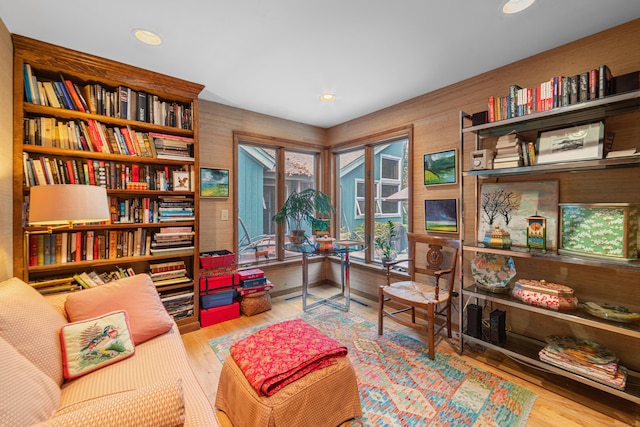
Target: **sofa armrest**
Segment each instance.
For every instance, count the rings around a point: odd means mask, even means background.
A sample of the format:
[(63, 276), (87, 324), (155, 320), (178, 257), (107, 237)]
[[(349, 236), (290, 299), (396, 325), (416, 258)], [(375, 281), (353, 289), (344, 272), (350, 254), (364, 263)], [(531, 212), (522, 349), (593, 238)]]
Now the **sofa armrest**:
[(77, 427), (92, 425), (104, 427), (119, 427), (124, 425), (170, 427), (183, 426), (185, 419), (185, 409), (181, 379), (169, 379), (135, 390), (121, 392), (73, 404), (56, 411), (50, 419), (34, 426), (41, 427)]

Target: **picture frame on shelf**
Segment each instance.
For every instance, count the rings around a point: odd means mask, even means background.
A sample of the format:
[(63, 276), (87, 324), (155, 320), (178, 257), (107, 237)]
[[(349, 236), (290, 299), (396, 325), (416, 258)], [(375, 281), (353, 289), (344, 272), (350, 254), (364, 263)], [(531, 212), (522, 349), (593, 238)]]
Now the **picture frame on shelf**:
[(229, 169), (224, 169), (201, 167), (200, 170), (200, 197), (209, 198), (229, 198)]
[(173, 171), (173, 191), (191, 191), (191, 179), (188, 171), (181, 171), (175, 170), (177, 171)]
[(512, 247), (527, 248), (527, 236), (528, 216), (537, 215), (546, 218), (546, 251), (553, 251), (557, 249), (558, 212), (559, 194), (559, 181), (542, 181), (528, 182), (483, 183), (480, 188), (478, 203), (478, 242), (483, 242), (488, 231), (489, 235), (497, 226), (510, 233)]
[(432, 185), (455, 184), (457, 181), (457, 150), (455, 149), (448, 150), (434, 153), (424, 154), (424, 185)]
[(566, 128), (540, 132), (537, 139), (537, 151), (536, 164), (545, 164), (574, 161), (602, 159), (604, 152), (604, 122), (600, 121)]
[(457, 199), (429, 199), (424, 201), (425, 211), (425, 228), (427, 231), (451, 233), (458, 233), (458, 222)]

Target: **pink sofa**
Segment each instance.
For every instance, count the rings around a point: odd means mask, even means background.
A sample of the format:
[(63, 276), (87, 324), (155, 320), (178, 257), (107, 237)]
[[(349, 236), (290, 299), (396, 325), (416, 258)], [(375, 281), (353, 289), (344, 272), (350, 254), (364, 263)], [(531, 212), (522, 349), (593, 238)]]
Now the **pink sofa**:
[[(142, 274), (84, 291), (44, 297), (27, 284), (16, 278), (0, 282), (0, 383), (4, 384), (0, 397), (0, 421), (12, 426), (34, 425), (51, 426), (123, 425), (150, 426), (217, 426), (214, 410), (191, 369), (184, 346), (176, 325), (164, 310), (149, 276)], [(114, 307), (128, 312), (131, 340), (135, 342), (134, 354), (129, 357), (71, 380), (64, 380), (60, 329), (71, 321), (85, 320), (77, 317), (100, 311), (112, 311)]]

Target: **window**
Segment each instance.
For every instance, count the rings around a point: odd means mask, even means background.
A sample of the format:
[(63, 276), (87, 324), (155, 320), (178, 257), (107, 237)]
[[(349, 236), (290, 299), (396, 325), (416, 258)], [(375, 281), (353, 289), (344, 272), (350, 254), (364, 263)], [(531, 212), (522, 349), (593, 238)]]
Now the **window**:
[[(272, 218), (279, 209), (282, 201), (278, 201), (278, 194), (284, 194), (283, 202), (294, 190), (299, 192), (309, 188), (316, 188), (318, 175), (316, 172), (319, 152), (310, 152), (289, 147), (290, 143), (279, 145), (271, 138), (243, 138), (236, 134), (236, 169), (237, 195), (237, 210), (238, 214), (237, 241), (238, 263), (245, 265), (255, 263), (266, 259), (273, 260), (281, 256), (301, 256), (294, 252), (281, 254), (277, 242), (287, 242), (288, 229), (285, 230), (284, 235), (277, 239), (278, 227)], [(307, 233), (311, 235), (310, 226)]]
[(337, 217), (340, 230), (340, 238), (364, 241), (370, 243), (366, 253), (352, 253), (353, 257), (376, 261), (380, 260), (380, 252), (373, 243), (374, 237), (382, 233), (383, 227), (389, 221), (393, 222), (396, 236), (392, 238), (391, 244), (395, 257), (407, 257), (407, 233), (409, 229), (408, 202), (408, 181), (409, 137), (405, 135), (394, 138), (387, 138), (379, 141), (373, 140), (362, 148), (362, 143), (358, 148), (335, 153), (338, 181), (338, 189), (339, 211)]

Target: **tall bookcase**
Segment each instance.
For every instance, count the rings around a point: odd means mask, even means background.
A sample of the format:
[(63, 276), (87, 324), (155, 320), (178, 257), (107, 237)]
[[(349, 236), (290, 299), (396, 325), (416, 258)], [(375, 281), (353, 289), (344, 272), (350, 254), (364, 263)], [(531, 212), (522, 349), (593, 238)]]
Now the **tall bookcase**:
[[(198, 329), (198, 229), (199, 218), (198, 95), (204, 86), (21, 36), (14, 35), (14, 180), (14, 275), (30, 283), (69, 277), (84, 272), (103, 273), (131, 269), (137, 274), (151, 271), (152, 267), (163, 263), (184, 264), (186, 278), (156, 284), (159, 293), (182, 332)], [(51, 258), (38, 260), (34, 255), (40, 250), (25, 238), (26, 234), (43, 230), (27, 225), (30, 185), (36, 184), (27, 171), (37, 163), (51, 166), (50, 176), (44, 178), (53, 183), (105, 186), (111, 205), (112, 219), (110, 223), (79, 225), (70, 230), (53, 231), (49, 241)], [(29, 82), (32, 74), (40, 82), (68, 82), (85, 101), (84, 108), (78, 107), (78, 98), (65, 107), (50, 106), (56, 102), (38, 103)], [(148, 248), (160, 232), (173, 232), (178, 226), (192, 230), (193, 237), (188, 249), (152, 253)], [(176, 196), (183, 197), (194, 212), (188, 218), (167, 218), (158, 215), (160, 203)], [(189, 152), (181, 156), (161, 155), (148, 144), (154, 144), (154, 135), (183, 141)], [(181, 171), (180, 176), (190, 178), (190, 185), (186, 191), (173, 191), (174, 171)], [(70, 256), (72, 236), (76, 241), (78, 254)], [(131, 146), (126, 147), (127, 141), (116, 134), (129, 133)], [(103, 138), (110, 146), (100, 149), (99, 141)], [(173, 312), (170, 301), (181, 301)], [(60, 245), (59, 240), (67, 241), (64, 250)], [(80, 174), (73, 177), (73, 165)], [(87, 245), (87, 235), (95, 242)], [(136, 108), (130, 108), (135, 100)]]

